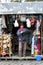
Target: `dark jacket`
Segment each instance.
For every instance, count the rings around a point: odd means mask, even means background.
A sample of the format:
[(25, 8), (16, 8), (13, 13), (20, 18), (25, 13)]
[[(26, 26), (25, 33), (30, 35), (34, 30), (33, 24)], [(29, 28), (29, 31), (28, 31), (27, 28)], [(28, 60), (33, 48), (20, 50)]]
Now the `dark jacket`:
[[(17, 31), (17, 34), (20, 41), (29, 43), (30, 45), (32, 38), (32, 31), (27, 29), (25, 29), (23, 33), (20, 33), (20, 30)], [(18, 33), (18, 31), (19, 31), (19, 32)]]

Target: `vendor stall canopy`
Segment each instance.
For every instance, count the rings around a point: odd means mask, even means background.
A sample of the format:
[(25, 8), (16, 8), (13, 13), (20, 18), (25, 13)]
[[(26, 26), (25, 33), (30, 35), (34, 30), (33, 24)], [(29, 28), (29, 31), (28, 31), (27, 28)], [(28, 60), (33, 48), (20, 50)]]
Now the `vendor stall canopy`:
[(12, 3), (0, 3), (0, 14), (42, 14), (43, 12), (43, 1), (41, 2), (26, 2), (22, 3), (18, 2)]

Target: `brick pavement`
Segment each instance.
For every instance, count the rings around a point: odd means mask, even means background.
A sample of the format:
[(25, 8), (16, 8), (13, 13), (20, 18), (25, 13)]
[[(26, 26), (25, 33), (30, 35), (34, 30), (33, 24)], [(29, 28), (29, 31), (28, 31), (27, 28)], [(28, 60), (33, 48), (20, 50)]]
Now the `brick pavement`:
[(36, 61), (24, 60), (9, 60), (11, 61), (3, 60), (5, 61), (0, 60), (0, 65), (43, 65), (43, 61), (38, 62)]

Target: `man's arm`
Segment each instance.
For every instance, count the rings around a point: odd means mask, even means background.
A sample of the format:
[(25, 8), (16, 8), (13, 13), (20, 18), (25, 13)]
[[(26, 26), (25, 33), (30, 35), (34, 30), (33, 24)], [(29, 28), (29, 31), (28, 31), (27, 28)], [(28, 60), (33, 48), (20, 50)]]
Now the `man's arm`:
[(27, 31), (29, 30), (25, 28), (24, 29), (23, 31), (20, 31), (20, 28), (17, 32), (17, 34), (18, 36)]
[(20, 34), (21, 36), (21, 31), (19, 29), (17, 32), (18, 37)]

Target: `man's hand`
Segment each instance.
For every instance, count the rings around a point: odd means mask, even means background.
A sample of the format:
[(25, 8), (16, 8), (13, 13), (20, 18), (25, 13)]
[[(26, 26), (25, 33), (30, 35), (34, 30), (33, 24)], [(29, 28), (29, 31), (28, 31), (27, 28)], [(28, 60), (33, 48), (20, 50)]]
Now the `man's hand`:
[(23, 32), (24, 31), (19, 32), (22, 34)]

